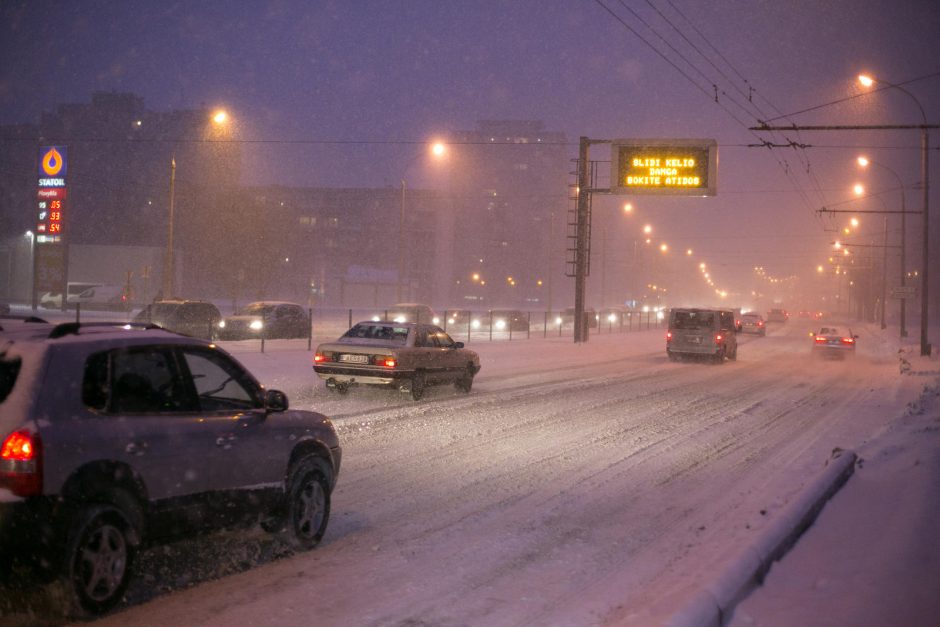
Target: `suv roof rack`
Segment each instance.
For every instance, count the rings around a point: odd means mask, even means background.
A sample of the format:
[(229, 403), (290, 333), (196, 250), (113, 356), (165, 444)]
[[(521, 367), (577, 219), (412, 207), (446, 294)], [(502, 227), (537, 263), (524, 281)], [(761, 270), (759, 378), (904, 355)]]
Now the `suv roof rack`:
[(88, 328), (112, 328), (116, 327), (125, 328), (132, 328), (144, 330), (157, 329), (162, 329), (162, 327), (151, 323), (119, 322), (87, 322), (83, 323), (75, 322), (67, 322), (56, 325), (51, 331), (48, 337), (54, 339), (70, 335), (78, 335), (81, 329)]

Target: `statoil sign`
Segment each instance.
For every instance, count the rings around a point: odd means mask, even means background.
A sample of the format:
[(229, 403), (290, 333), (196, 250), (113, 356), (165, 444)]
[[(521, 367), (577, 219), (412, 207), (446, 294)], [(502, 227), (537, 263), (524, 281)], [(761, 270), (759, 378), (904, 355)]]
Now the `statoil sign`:
[(36, 243), (61, 243), (65, 234), (63, 228), (66, 211), (66, 175), (68, 167), (68, 151), (66, 146), (41, 146), (39, 153), (39, 177), (37, 187), (36, 226)]
[(717, 141), (708, 139), (612, 139), (611, 192), (624, 195), (637, 194), (703, 196), (714, 196), (717, 192), (717, 170), (718, 158)]

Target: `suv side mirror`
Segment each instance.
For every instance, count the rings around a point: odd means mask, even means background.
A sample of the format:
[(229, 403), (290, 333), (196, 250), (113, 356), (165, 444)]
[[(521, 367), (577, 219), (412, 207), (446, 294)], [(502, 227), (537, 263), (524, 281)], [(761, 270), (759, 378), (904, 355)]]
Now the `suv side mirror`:
[(264, 405), (266, 410), (272, 412), (282, 412), (288, 410), (289, 404), (286, 394), (278, 390), (272, 390), (274, 389), (265, 391), (264, 400)]

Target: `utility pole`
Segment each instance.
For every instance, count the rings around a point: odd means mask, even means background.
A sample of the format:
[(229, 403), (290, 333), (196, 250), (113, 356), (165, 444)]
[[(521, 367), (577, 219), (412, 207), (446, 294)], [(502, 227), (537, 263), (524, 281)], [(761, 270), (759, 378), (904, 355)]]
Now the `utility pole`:
[(578, 178), (576, 225), (575, 284), (574, 340), (576, 344), (587, 340), (584, 307), (587, 271), (589, 234), (589, 202), (590, 198), (589, 181), (589, 148), (591, 140), (581, 135), (579, 143)]

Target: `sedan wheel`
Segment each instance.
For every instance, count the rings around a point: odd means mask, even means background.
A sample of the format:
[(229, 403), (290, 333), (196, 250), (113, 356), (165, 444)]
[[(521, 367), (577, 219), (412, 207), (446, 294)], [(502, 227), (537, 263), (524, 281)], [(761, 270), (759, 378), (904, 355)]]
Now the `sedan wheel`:
[(309, 550), (318, 544), (326, 530), (330, 510), (329, 473), (326, 463), (315, 457), (307, 457), (297, 463), (288, 480), (286, 530), (282, 533), (285, 540), (293, 547), (300, 550)]
[(411, 383), (411, 393), (413, 400), (418, 401), (423, 397), (426, 386), (426, 378), (424, 372), (416, 372), (413, 376)]
[(67, 575), (76, 599), (83, 610), (95, 614), (105, 612), (120, 601), (128, 584), (134, 555), (133, 532), (127, 517), (117, 508), (110, 506), (94, 506), (81, 511), (70, 539), (67, 554), (68, 560)]

